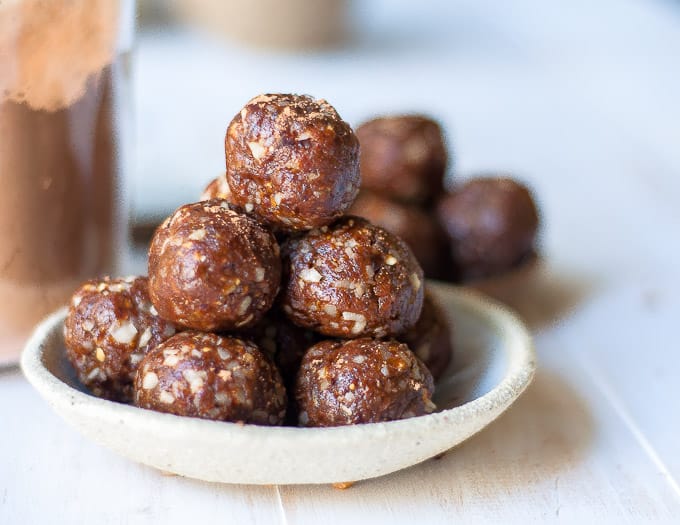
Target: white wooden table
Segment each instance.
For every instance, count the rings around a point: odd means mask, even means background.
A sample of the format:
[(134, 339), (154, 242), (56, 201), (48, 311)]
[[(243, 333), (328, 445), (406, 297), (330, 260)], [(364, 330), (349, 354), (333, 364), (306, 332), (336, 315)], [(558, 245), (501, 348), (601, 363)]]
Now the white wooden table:
[(0, 372), (0, 524), (85, 523), (107, 524), (228, 522), (243, 523), (513, 523), (560, 521), (567, 523), (680, 523), (680, 345), (677, 337), (680, 313), (680, 5), (674, 2), (630, 0), (539, 2), (442, 1), (427, 3), (380, 1), (366, 7), (371, 13), (358, 44), (348, 51), (301, 57), (262, 55), (223, 46), (187, 35), (142, 37), (137, 61), (138, 159), (141, 172), (133, 185), (140, 217), (194, 198), (204, 183), (222, 169), (222, 136), (228, 120), (251, 95), (264, 91), (303, 91), (327, 98), (354, 124), (374, 113), (415, 109), (435, 113), (447, 127), (461, 178), (474, 170), (503, 169), (520, 175), (534, 186), (544, 210), (543, 248), (550, 276), (526, 295), (536, 336), (540, 368), (535, 383), (512, 409), (482, 433), (440, 459), (341, 491), (326, 486), (258, 487), (214, 485), (164, 475), (125, 460), (85, 440), (54, 415), (16, 370)]

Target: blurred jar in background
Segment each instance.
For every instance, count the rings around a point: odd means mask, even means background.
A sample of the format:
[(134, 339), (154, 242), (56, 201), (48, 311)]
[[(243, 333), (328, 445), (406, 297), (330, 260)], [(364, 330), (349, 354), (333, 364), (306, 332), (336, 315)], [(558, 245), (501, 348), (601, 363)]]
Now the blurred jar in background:
[(79, 283), (89, 277), (115, 271), (125, 244), (124, 211), (121, 187), (122, 169), (127, 154), (126, 133), (128, 125), (127, 68), (134, 21), (134, 4), (132, 0), (10, 0), (0, 2), (0, 240), (0, 363), (13, 362), (33, 325), (45, 315), (66, 302)]
[(287, 50), (303, 50), (334, 46), (344, 41), (347, 35), (349, 0), (174, 0), (169, 4), (174, 7), (178, 18), (189, 22), (197, 26), (256, 47)]

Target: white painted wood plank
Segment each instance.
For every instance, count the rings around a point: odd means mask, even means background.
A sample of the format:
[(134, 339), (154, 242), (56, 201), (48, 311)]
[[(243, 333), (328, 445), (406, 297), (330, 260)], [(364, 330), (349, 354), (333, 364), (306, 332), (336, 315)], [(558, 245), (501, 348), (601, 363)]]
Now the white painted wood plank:
[(17, 371), (0, 373), (0, 412), (2, 419), (0, 435), (0, 524), (65, 524), (94, 523), (104, 525), (130, 525), (156, 523), (185, 525), (204, 520), (208, 523), (258, 523), (267, 525), (280, 523), (282, 516), (275, 488), (210, 484), (182, 478), (165, 476), (153, 469), (136, 464), (94, 444), (82, 437), (56, 416)]

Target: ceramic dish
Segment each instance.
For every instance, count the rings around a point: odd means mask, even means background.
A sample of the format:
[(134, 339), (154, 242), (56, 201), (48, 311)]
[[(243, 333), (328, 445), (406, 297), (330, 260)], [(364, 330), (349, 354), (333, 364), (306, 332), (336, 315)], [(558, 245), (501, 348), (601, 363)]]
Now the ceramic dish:
[(348, 482), (384, 475), (411, 466), (448, 450), (487, 426), (514, 402), (533, 379), (535, 360), (531, 339), (523, 323), (509, 310), (477, 293), (442, 284), (429, 284), (447, 311), (453, 323), (455, 353), (453, 362), (438, 384), (435, 398), (439, 411), (430, 415), (392, 422), (328, 428), (268, 427), (209, 421), (153, 412), (93, 397), (79, 384), (65, 355), (62, 332), (65, 309), (54, 313), (37, 327), (22, 355), (21, 365), (27, 378), (59, 415), (89, 438), (132, 460), (166, 471), (211, 482), (258, 484), (291, 484)]

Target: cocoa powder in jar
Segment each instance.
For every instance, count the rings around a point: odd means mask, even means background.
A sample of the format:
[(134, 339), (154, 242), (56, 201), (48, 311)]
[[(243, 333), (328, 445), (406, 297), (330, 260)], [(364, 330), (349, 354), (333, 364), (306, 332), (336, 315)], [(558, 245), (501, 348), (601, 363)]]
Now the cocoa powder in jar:
[(119, 134), (121, 65), (131, 29), (132, 2), (123, 0), (77, 0), (66, 2), (59, 0), (11, 0), (0, 3), (0, 192), (0, 334), (0, 363), (10, 362), (17, 357), (22, 344), (33, 325), (48, 313), (64, 303), (78, 285), (87, 278), (113, 271), (122, 231), (118, 177), (121, 144)]

